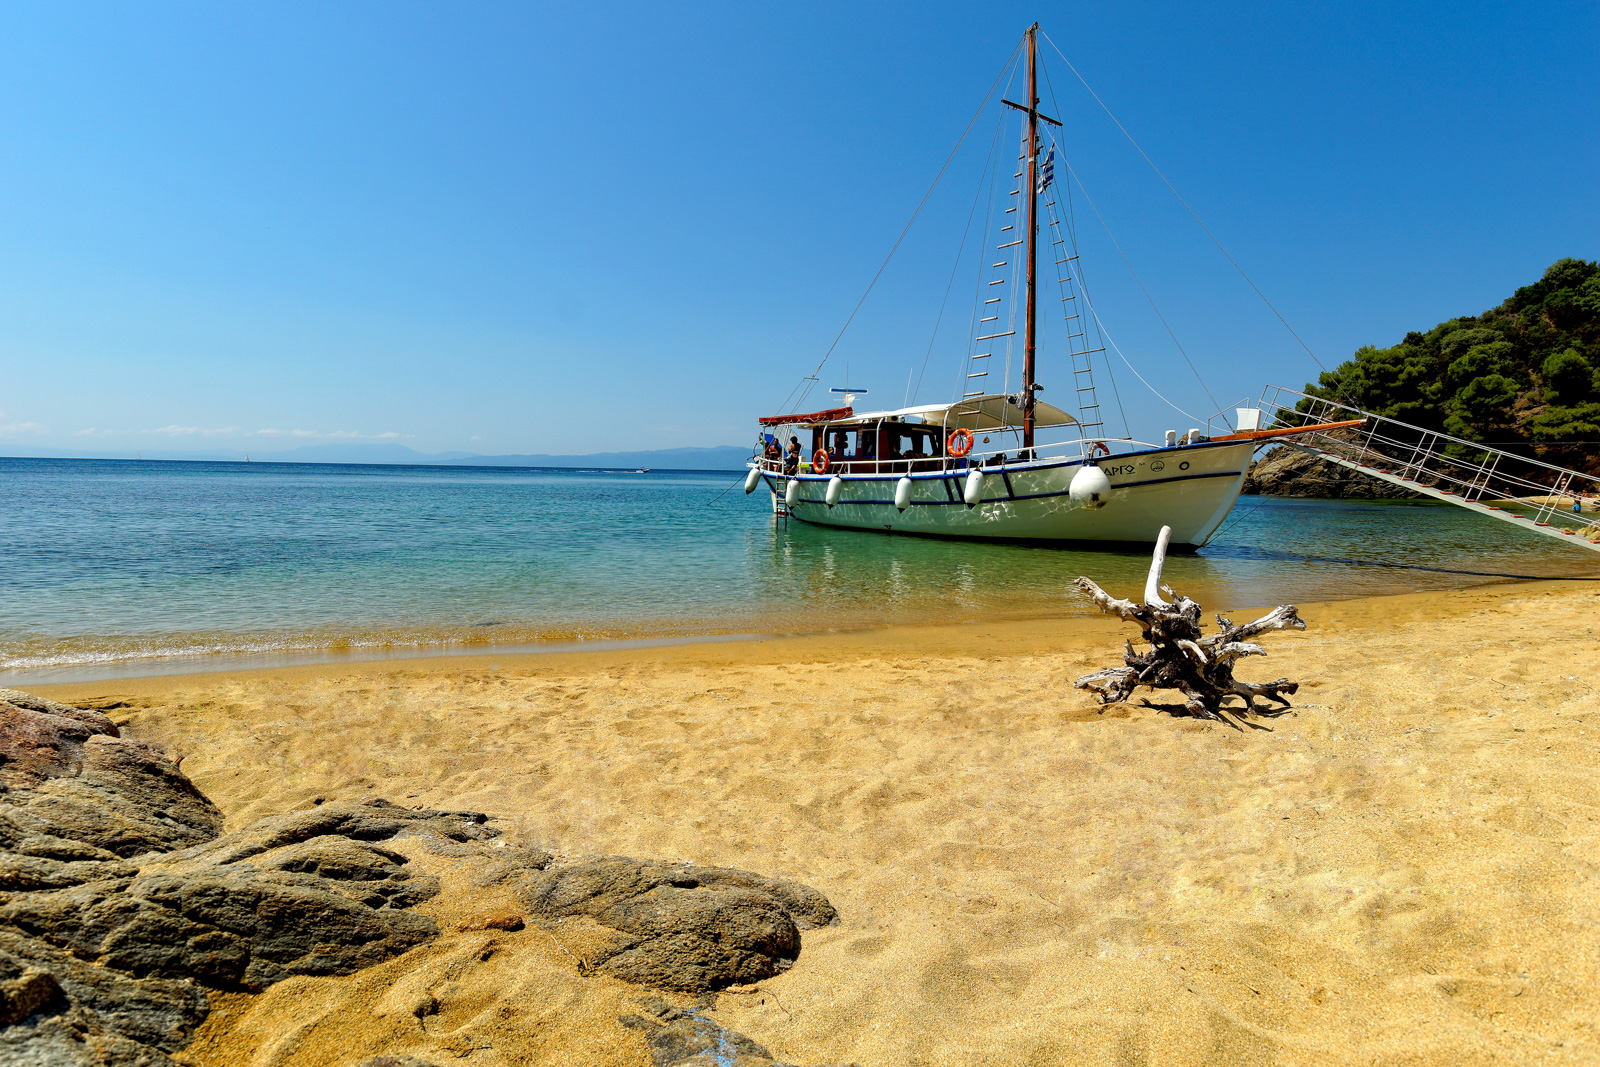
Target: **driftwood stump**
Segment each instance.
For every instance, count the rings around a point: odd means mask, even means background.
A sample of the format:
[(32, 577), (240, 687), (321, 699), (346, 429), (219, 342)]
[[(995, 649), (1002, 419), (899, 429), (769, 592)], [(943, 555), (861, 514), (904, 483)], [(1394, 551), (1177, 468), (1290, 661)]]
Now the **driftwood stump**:
[[(1126, 644), (1123, 667), (1110, 668), (1078, 678), (1074, 687), (1094, 692), (1102, 705), (1128, 700), (1137, 686), (1177, 690), (1185, 694), (1187, 714), (1241, 728), (1236, 720), (1224, 714), (1223, 703), (1230, 694), (1243, 698), (1243, 713), (1276, 717), (1291, 708), (1285, 694), (1295, 694), (1299, 684), (1285, 679), (1267, 683), (1242, 682), (1233, 677), (1234, 663), (1244, 656), (1267, 654), (1263, 647), (1248, 640), (1267, 631), (1306, 628), (1294, 605), (1281, 606), (1254, 622), (1238, 626), (1218, 613), (1219, 632), (1203, 637), (1200, 605), (1160, 583), (1171, 530), (1163, 526), (1154, 552), (1143, 604), (1112, 597), (1086, 576), (1075, 581), (1102, 611), (1141, 625), (1144, 640), (1152, 646), (1148, 652), (1138, 652), (1129, 640)], [(1256, 704), (1256, 698), (1264, 698), (1281, 706)], [(1162, 592), (1174, 599), (1170, 603), (1162, 598)]]

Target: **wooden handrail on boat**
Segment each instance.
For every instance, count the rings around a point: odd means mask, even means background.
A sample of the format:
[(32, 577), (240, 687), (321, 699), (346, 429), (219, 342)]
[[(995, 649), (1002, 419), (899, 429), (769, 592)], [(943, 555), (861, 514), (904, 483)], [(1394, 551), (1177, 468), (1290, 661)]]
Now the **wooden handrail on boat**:
[(1261, 430), (1243, 431), (1210, 438), (1211, 442), (1258, 440), (1363, 426), (1369, 420), (1359, 419), (1294, 427)]

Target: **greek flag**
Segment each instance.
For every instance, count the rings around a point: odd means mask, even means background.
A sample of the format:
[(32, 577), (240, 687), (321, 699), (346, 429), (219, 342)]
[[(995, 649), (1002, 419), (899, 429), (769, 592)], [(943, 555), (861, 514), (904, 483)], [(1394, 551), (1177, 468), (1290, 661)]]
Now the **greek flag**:
[(1055, 146), (1052, 144), (1040, 168), (1037, 192), (1041, 194), (1052, 184), (1054, 175), (1054, 166)]

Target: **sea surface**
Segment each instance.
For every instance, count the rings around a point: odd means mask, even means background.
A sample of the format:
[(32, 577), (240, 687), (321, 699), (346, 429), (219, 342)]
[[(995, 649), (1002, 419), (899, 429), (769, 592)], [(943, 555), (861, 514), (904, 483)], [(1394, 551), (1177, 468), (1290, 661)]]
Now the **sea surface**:
[[(1117, 595), (1137, 595), (1149, 562), (1147, 554), (954, 542), (835, 530), (773, 519), (766, 491), (744, 496), (740, 472), (698, 472), (0, 459), (0, 684), (101, 678), (226, 666), (506, 649), (561, 648), (580, 643), (853, 629), (895, 624), (1093, 614), (1072, 580), (1087, 574)], [(1168, 561), (1167, 581), (1209, 608), (1242, 608), (1474, 585), (1511, 579), (1600, 576), (1600, 557), (1446, 505), (1244, 498), (1210, 546)]]

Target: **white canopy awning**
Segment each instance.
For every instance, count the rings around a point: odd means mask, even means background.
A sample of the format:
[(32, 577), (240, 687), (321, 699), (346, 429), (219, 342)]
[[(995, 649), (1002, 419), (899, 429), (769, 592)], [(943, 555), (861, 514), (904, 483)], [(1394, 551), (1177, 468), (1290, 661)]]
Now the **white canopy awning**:
[[(976, 431), (1012, 428), (1020, 428), (1023, 424), (1023, 410), (1005, 394), (989, 394), (951, 403), (915, 406), (896, 410), (855, 414), (848, 418), (828, 421), (825, 425), (834, 426), (860, 425), (886, 421), (918, 422), (951, 430), (961, 427)], [(1034, 425), (1041, 428), (1075, 424), (1078, 420), (1063, 410), (1041, 400), (1035, 400)]]

